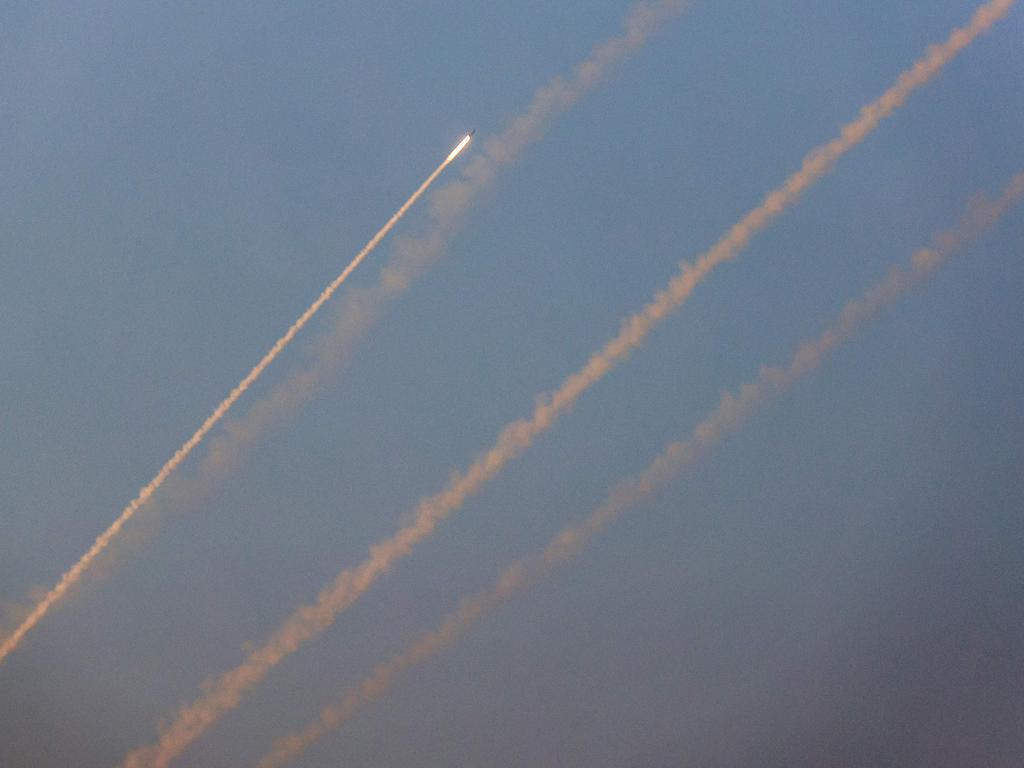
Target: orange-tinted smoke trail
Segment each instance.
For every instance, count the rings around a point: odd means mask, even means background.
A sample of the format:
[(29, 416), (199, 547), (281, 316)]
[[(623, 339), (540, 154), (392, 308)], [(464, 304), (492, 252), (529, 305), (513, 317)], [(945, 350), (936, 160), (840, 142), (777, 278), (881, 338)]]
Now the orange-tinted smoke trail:
[(542, 138), (549, 124), (600, 84), (613, 67), (641, 48), (663, 23), (685, 11), (689, 0), (662, 0), (635, 4), (624, 17), (621, 33), (594, 46), (587, 56), (566, 75), (558, 75), (536, 90), (526, 107), (498, 134), (479, 141), (482, 147), (462, 169), (461, 178), (433, 189), (428, 197), (430, 221), (423, 232), (398, 239), (376, 283), (348, 289), (338, 304), (339, 314), (317, 343), (310, 364), (289, 374), (264, 396), (256, 399), (242, 416), (226, 422), (224, 431), (210, 441), (208, 453), (193, 477), (175, 484), (173, 502), (189, 503), (200, 497), (241, 462), (245, 449), (307, 402), (334, 373), (345, 364), (370, 327), (390, 303), (403, 294), (440, 259), (452, 237), (456, 234), (469, 211), (498, 180), (500, 170), (516, 161), (529, 146)]
[(684, 302), (698, 283), (719, 264), (734, 258), (756, 232), (764, 228), (794, 202), (843, 155), (866, 138), (882, 120), (901, 106), (912, 92), (932, 79), (951, 59), (1007, 13), (1016, 0), (993, 0), (980, 6), (966, 26), (955, 29), (944, 43), (932, 47), (877, 100), (861, 109), (859, 118), (843, 127), (839, 137), (809, 152), (800, 168), (736, 225), (692, 266), (684, 263), (679, 274), (640, 311), (624, 320), (621, 331), (555, 391), (540, 398), (531, 417), (504, 426), (494, 446), (479, 456), (464, 473), (455, 473), (445, 489), (417, 503), (411, 521), (389, 538), (370, 547), (369, 556), (358, 566), (344, 570), (318, 594), (316, 602), (298, 607), (272, 634), (265, 644), (250, 653), (238, 666), (204, 682), (201, 696), (181, 708), (155, 744), (134, 750), (125, 758), (124, 767), (165, 766), (226, 713), (237, 706), (243, 694), (264, 678), (282, 660), (325, 630), (379, 578), (471, 497), (480, 491), (510, 461), (518, 457), (589, 389), (641, 344), (651, 330)]
[(55, 586), (38, 602), (20, 625), (0, 643), (0, 664), (18, 646), (25, 637), (80, 579), (140, 508), (147, 503), (166, 480), (228, 412), (236, 402), (288, 345), (299, 332), (340, 287), (360, 264), (377, 246), (455, 158), (459, 152), (454, 151), (438, 166), (351, 261), (275, 343), (263, 357), (214, 410), (190, 438), (175, 452), (154, 477), (122, 511), (118, 517), (94, 542), (85, 554), (67, 571), (63, 574)]
[(571, 558), (590, 539), (628, 510), (657, 492), (726, 435), (737, 430), (756, 407), (783, 393), (798, 379), (816, 369), (826, 354), (849, 337), (863, 324), (929, 274), (966, 243), (996, 222), (1024, 192), (1024, 173), (1016, 175), (997, 201), (973, 203), (957, 228), (934, 237), (933, 246), (916, 251), (907, 268), (895, 267), (883, 280), (846, 305), (836, 322), (815, 340), (799, 345), (786, 368), (763, 367), (754, 380), (740, 387), (736, 395), (724, 393), (717, 408), (700, 423), (687, 441), (670, 443), (643, 473), (614, 487), (602, 505), (580, 523), (569, 526), (553, 537), (541, 555), (516, 561), (501, 573), (492, 588), (463, 600), (435, 629), (427, 632), (405, 650), (376, 667), (368, 677), (345, 692), (339, 702), (325, 707), (317, 718), (302, 729), (278, 739), (258, 764), (258, 768), (280, 768), (327, 734), (343, 725), (362, 705), (378, 700), (393, 686), (400, 674), (448, 648), (491, 610), (526, 587), (543, 578), (551, 568)]

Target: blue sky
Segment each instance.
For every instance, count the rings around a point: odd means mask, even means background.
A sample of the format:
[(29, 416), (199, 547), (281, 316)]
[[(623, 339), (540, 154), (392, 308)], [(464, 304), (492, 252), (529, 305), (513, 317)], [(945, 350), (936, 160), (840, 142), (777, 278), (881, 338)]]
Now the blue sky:
[[(387, 698), (307, 753), (301, 765), (819, 765), (1019, 763), (1021, 698), (1024, 433), (1022, 214), (1017, 210), (664, 493), (630, 514), (559, 574), (498, 611), (453, 650), (409, 674)], [(33, 587), (51, 585), (468, 128), (495, 135), (527, 105), (533, 92), (619, 30), (626, 2), (390, 5), (381, 8), (250, 4), (8, 4), (0, 14), (0, 351), (0, 598), (24, 603)], [(476, 204), (439, 264), (383, 313), (342, 371), (300, 411), (264, 436), (208, 497), (140, 519), (102, 573), (44, 622), (0, 669), (0, 764), (111, 766), (196, 693), (202, 678), (233, 665), (292, 609), (394, 528), (400, 517), (571, 372), (673, 273), (680, 258), (694, 258), (925, 50), (970, 17), (974, 4), (700, 3), (662, 30), (545, 132)], [(643, 347), (317, 642), (295, 655), (180, 760), (180, 765), (243, 765), (425, 629), (514, 557), (533, 551), (715, 406), (717, 398), (819, 331), (845, 302), (954, 221), (975, 191), (995, 193), (1024, 162), (1019, 130), (1024, 121), (1024, 18), (1019, 7), (955, 61), (657, 331)], [(323, 318), (280, 360), (254, 392), (256, 398), (312, 357)], [(388, 244), (353, 279), (354, 288), (374, 282)], [(400, 225), (411, 236), (428, 225), (424, 206)]]

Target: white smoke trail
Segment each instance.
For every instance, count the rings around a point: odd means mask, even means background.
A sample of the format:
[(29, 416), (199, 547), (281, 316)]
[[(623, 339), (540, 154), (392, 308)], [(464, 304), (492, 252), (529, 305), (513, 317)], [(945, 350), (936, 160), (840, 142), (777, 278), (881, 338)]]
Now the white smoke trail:
[[(142, 747), (126, 755), (124, 768), (152, 765), (163, 768), (225, 714), (237, 706), (243, 694), (258, 683), (285, 658), (325, 630), (377, 580), (500, 472), (508, 462), (518, 457), (589, 389), (641, 344), (651, 330), (684, 302), (696, 286), (719, 264), (734, 258), (753, 236), (781, 214), (846, 153), (865, 139), (884, 119), (905, 103), (911, 93), (931, 80), (956, 55), (1007, 13), (1016, 0), (991, 0), (979, 7), (967, 25), (954, 30), (945, 42), (933, 46), (878, 99), (862, 109), (858, 118), (842, 128), (840, 136), (808, 153), (801, 167), (737, 224), (692, 266), (684, 263), (679, 274), (639, 312), (623, 320), (621, 332), (553, 392), (540, 398), (531, 417), (504, 426), (494, 446), (476, 459), (464, 473), (455, 473), (444, 490), (417, 503), (411, 521), (389, 538), (370, 547), (369, 556), (357, 567), (346, 569), (319, 593), (314, 603), (297, 607), (264, 644), (250, 653), (238, 666), (204, 682), (200, 697), (181, 708), (153, 745)], [(533, 136), (534, 124), (527, 121), (508, 143), (513, 147)], [(568, 91), (562, 85), (543, 99), (544, 104), (558, 103)], [(485, 161), (466, 170), (487, 177), (494, 167)], [(583, 65), (576, 71), (579, 82), (591, 82), (590, 68)], [(622, 46), (606, 44), (595, 49), (604, 58)], [(455, 192), (449, 198), (460, 206), (464, 192)], [(440, 230), (428, 243), (443, 240)], [(628, 26), (624, 39), (637, 36)], [(642, 29), (654, 28), (649, 20)]]
[(17, 648), (23, 639), (81, 578), (141, 507), (147, 503), (166, 480), (228, 412), (237, 401), (289, 344), (299, 332), (340, 287), (360, 264), (378, 245), (454, 159), (457, 153), (453, 151), (430, 175), (330, 284), (274, 344), (263, 357), (206, 419), (196, 432), (175, 452), (154, 477), (122, 511), (115, 521), (100, 535), (82, 557), (67, 571), (63, 574), (57, 583), (33, 608), (17, 628), (0, 643), (0, 663)]
[(542, 578), (556, 565), (571, 559), (588, 541), (632, 507), (656, 493), (723, 438), (741, 427), (747, 417), (759, 406), (789, 389), (797, 380), (815, 370), (828, 352), (850, 337), (869, 320), (944, 263), (947, 258), (993, 224), (1024, 194), (1024, 172), (1015, 176), (997, 201), (973, 203), (957, 228), (936, 236), (932, 247), (919, 250), (912, 257), (908, 268), (893, 267), (888, 276), (845, 306), (836, 323), (815, 340), (800, 345), (785, 368), (762, 367), (756, 379), (740, 387), (736, 395), (724, 393), (717, 408), (697, 426), (687, 441), (670, 443), (648, 468), (636, 477), (616, 486), (601, 506), (581, 522), (565, 528), (551, 540), (540, 556), (518, 560), (500, 574), (493, 587), (464, 600), (434, 629), (424, 634), (404, 651), (377, 666), (368, 677), (345, 692), (339, 702), (325, 707), (317, 718), (306, 727), (278, 739), (258, 764), (258, 768), (280, 768), (327, 734), (343, 725), (362, 705), (378, 700), (392, 687), (401, 673), (446, 649), (498, 605)]

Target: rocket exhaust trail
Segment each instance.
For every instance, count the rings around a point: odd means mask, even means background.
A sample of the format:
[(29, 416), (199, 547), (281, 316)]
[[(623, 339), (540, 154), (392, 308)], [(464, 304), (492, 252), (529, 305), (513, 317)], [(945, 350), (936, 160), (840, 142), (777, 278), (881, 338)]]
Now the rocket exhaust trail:
[(57, 584), (39, 601), (20, 625), (0, 643), (0, 663), (17, 648), (23, 639), (81, 578), (95, 560), (107, 547), (139, 509), (148, 502), (165, 481), (227, 413), (235, 403), (289, 344), (298, 333), (387, 235), (469, 142), (471, 136), (466, 136), (448, 156), (427, 178), (352, 260), (339, 276), (335, 278), (207, 418), (196, 432), (175, 452), (154, 477), (122, 511), (118, 518), (97, 538), (85, 554), (67, 571), (63, 574)]
[(230, 710), (237, 706), (243, 694), (262, 680), (282, 660), (324, 631), (377, 580), (490, 481), (510, 461), (518, 457), (589, 389), (641, 344), (651, 330), (682, 304), (697, 285), (719, 264), (734, 258), (753, 236), (780, 215), (852, 148), (864, 140), (884, 119), (898, 109), (912, 92), (930, 81), (948, 62), (1007, 13), (1016, 0), (993, 0), (980, 6), (966, 26), (955, 29), (944, 43), (928, 47), (925, 56), (901, 74), (894, 85), (875, 101), (861, 109), (859, 117), (842, 128), (840, 136), (808, 153), (801, 167), (738, 223), (692, 266), (683, 262), (680, 273), (640, 311), (624, 319), (620, 333), (590, 358), (581, 370), (569, 376), (558, 389), (540, 398), (531, 417), (504, 426), (494, 446), (480, 455), (464, 473), (455, 473), (445, 489), (418, 502), (410, 522), (389, 538), (371, 546), (368, 557), (357, 566), (344, 570), (319, 593), (315, 602), (297, 607), (262, 646), (250, 652), (240, 665), (204, 682), (200, 697), (180, 709), (172, 722), (162, 730), (156, 744), (137, 749), (126, 756), (123, 767), (155, 766), (162, 768)]
[[(512, 163), (527, 146), (540, 139), (546, 126), (557, 114), (565, 111), (600, 83), (606, 71), (643, 45), (663, 20), (686, 9), (689, 0), (642, 1), (630, 10), (624, 24), (624, 33), (595, 46), (588, 57), (576, 67), (572, 78), (557, 77), (536, 92), (531, 102), (503, 133), (487, 141), (487, 157), (477, 156), (462, 180), (442, 188), (433, 203), (431, 231), (421, 237), (406, 239), (385, 266), (377, 283), (350, 296), (336, 327), (324, 337), (317, 360), (308, 368), (289, 376), (267, 396), (257, 401), (243, 419), (230, 425), (229, 433), (215, 442), (193, 481), (183, 486), (185, 500), (201, 495), (239, 460), (242, 449), (257, 438), (272, 423), (301, 405), (328, 374), (340, 365), (346, 353), (365, 332), (385, 302), (405, 292), (411, 283), (438, 257), (476, 195), (493, 183), (499, 167)], [(124, 510), (118, 519), (44, 599), (34, 607), (27, 619), (0, 645), (0, 663), (104, 551), (123, 525), (151, 498), (154, 492), (225, 414), (237, 397), (228, 399), (212, 416), (214, 424), (204, 425), (155, 478)], [(454, 160), (473, 136), (472, 131), (450, 154), (446, 162)]]
[(1024, 193), (1024, 173), (1017, 174), (996, 201), (972, 204), (957, 228), (934, 237), (933, 247), (922, 249), (913, 254), (908, 268), (894, 267), (886, 278), (846, 305), (836, 322), (817, 339), (800, 345), (785, 368), (762, 367), (755, 379), (739, 388), (737, 395), (723, 394), (719, 405), (695, 429), (687, 441), (670, 443), (642, 473), (616, 486), (598, 509), (579, 523), (566, 527), (552, 539), (540, 555), (519, 560), (503, 571), (490, 589), (464, 599), (441, 623), (398, 654), (378, 666), (362, 682), (348, 689), (337, 703), (325, 707), (317, 718), (304, 728), (278, 739), (258, 764), (258, 768), (280, 768), (330, 732), (340, 727), (363, 705), (379, 700), (396, 682), (400, 674), (448, 648), (496, 606), (544, 577), (553, 567), (570, 559), (592, 538), (630, 508), (654, 494), (727, 435), (738, 430), (756, 408), (788, 390), (799, 378), (814, 371), (827, 353), (849, 338), (865, 323), (929, 275), (959, 249), (996, 222)]
[(500, 170), (512, 163), (532, 144), (541, 139), (548, 124), (600, 84), (608, 70), (642, 47), (663, 22), (687, 10), (688, 0), (661, 0), (635, 4), (624, 18), (622, 32), (594, 46), (587, 57), (567, 75), (558, 75), (535, 91), (529, 103), (500, 133), (485, 140), (483, 150), (464, 166), (459, 179), (431, 190), (428, 227), (422, 233), (397, 240), (375, 284), (349, 288), (339, 305), (339, 313), (325, 333), (321, 335), (309, 365), (288, 374), (267, 393), (253, 401), (244, 415), (227, 423), (225, 431), (210, 442), (209, 450), (192, 478), (173, 487), (180, 495), (169, 500), (175, 503), (192, 503), (241, 462), (245, 449), (310, 399), (325, 381), (343, 367), (351, 353), (390, 302), (407, 292), (413, 283), (437, 262), (470, 209), (498, 179)]

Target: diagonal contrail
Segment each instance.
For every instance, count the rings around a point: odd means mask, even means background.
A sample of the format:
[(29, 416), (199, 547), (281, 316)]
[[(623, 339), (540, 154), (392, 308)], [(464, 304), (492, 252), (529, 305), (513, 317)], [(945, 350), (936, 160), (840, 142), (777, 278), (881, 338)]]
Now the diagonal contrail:
[[(123, 764), (127, 768), (150, 766), (164, 767), (231, 709), (237, 706), (242, 696), (291, 653), (323, 632), (382, 575), (408, 554), (444, 520), (493, 479), (508, 462), (518, 457), (589, 389), (641, 344), (651, 330), (684, 302), (699, 282), (721, 263), (734, 258), (756, 232), (760, 231), (791, 205), (842, 156), (865, 139), (883, 119), (899, 108), (913, 91), (930, 81), (949, 61), (1008, 12), (1016, 0), (993, 0), (980, 6), (966, 26), (954, 30), (945, 42), (933, 46), (878, 99), (862, 109), (858, 118), (842, 128), (840, 136), (808, 153), (801, 167), (692, 265), (684, 263), (679, 274), (640, 311), (623, 320), (621, 332), (590, 358), (582, 369), (568, 377), (559, 388), (540, 399), (531, 417), (505, 426), (493, 447), (479, 456), (464, 473), (455, 473), (445, 489), (417, 503), (412, 521), (389, 538), (370, 547), (369, 556), (358, 566), (344, 570), (320, 592), (314, 603), (300, 606), (274, 631), (266, 643), (248, 654), (241, 664), (202, 684), (203, 692), (195, 701), (180, 708), (173, 721), (162, 729), (157, 743), (129, 752)], [(580, 79), (590, 74), (582, 65), (576, 72)]]
[(378, 245), (456, 157), (468, 142), (468, 135), (430, 175), (330, 284), (274, 344), (263, 357), (206, 419), (196, 432), (175, 452), (154, 477), (122, 511), (118, 517), (94, 542), (85, 554), (64, 574), (53, 588), (40, 600), (17, 628), (0, 643), (0, 664), (20, 644), (23, 639), (81, 578), (141, 507), (147, 503), (166, 480), (223, 418), (236, 402), (288, 345), (298, 333), (341, 286), (358, 266)]
[(934, 237), (933, 246), (915, 252), (907, 268), (894, 267), (886, 278), (846, 305), (836, 322), (816, 339), (798, 346), (786, 368), (763, 367), (755, 379), (739, 388), (737, 395), (723, 394), (719, 406), (698, 425), (687, 441), (670, 443), (645, 471), (614, 488), (603, 504), (581, 522), (565, 528), (551, 540), (540, 556), (518, 560), (503, 571), (490, 589), (464, 599), (441, 623), (398, 654), (378, 666), (361, 683), (348, 689), (338, 703), (325, 707), (314, 722), (279, 739), (258, 763), (258, 768), (280, 768), (324, 736), (343, 725), (362, 705), (379, 700), (394, 684), (402, 673), (448, 648), (495, 607), (545, 576), (553, 567), (570, 559), (583, 545), (629, 509), (653, 495), (727, 435), (739, 429), (753, 411), (790, 388), (799, 379), (815, 370), (828, 352), (852, 336), (864, 324), (935, 270), (960, 248), (993, 224), (1024, 194), (1024, 173), (1017, 174), (995, 202), (973, 202), (958, 227)]
[(207, 493), (217, 482), (239, 464), (246, 448), (264, 435), (266, 431), (301, 407), (349, 358), (354, 349), (389, 303), (407, 291), (414, 282), (436, 263), (473, 206), (497, 180), (501, 169), (515, 162), (530, 145), (541, 139), (548, 125), (601, 83), (610, 70), (642, 46), (665, 21), (684, 12), (689, 0), (662, 0), (637, 4), (626, 14), (622, 33), (595, 46), (569, 76), (557, 76), (536, 91), (527, 107), (499, 134), (482, 141), (483, 147), (463, 168), (462, 178), (434, 189), (429, 196), (430, 221), (425, 231), (414, 237), (397, 238), (393, 251), (375, 284), (347, 289), (330, 330), (318, 340), (310, 365), (289, 374), (266, 395), (255, 399), (243, 416), (226, 422), (224, 432), (210, 440), (208, 451), (194, 476), (175, 483), (173, 502), (190, 503)]

